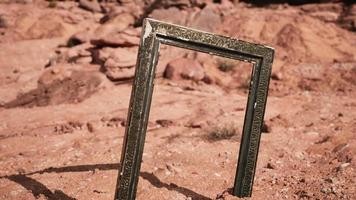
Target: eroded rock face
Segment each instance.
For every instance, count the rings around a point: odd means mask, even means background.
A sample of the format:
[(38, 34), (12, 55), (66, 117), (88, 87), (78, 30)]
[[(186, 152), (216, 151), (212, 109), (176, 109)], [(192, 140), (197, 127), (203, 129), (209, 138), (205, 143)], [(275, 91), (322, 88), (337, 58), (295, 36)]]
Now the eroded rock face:
[(218, 28), (222, 21), (220, 15), (216, 12), (214, 10), (212, 6), (208, 6), (206, 7), (200, 11), (190, 19), (188, 20), (191, 21), (188, 26), (205, 31), (212, 32)]
[[(185, 25), (186, 23), (188, 12), (187, 12), (183, 10), (179, 10), (179, 9), (175, 7), (171, 7), (167, 9), (162, 9), (164, 8), (154, 10), (150, 16), (152, 18), (163, 21), (180, 25)], [(177, 17), (178, 16), (180, 17)]]
[(199, 81), (203, 79), (205, 75), (204, 70), (200, 63), (193, 59), (179, 58), (177, 59), (172, 61), (168, 63), (167, 67), (164, 73), (164, 77), (170, 79), (175, 80), (184, 79), (188, 79), (196, 81)]
[(289, 52), (293, 53), (297, 52), (300, 54), (305, 53), (306, 49), (302, 36), (302, 31), (297, 27), (292, 24), (285, 24), (287, 25), (283, 26), (281, 30), (277, 33), (276, 38), (276, 44), (286, 49), (288, 49)]

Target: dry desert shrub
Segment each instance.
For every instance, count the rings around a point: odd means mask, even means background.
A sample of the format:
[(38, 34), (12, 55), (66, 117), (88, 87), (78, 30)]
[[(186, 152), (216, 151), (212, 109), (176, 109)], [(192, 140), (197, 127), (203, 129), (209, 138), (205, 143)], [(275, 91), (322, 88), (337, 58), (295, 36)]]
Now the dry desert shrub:
[(225, 124), (217, 125), (208, 130), (207, 129), (207, 133), (205, 136), (208, 141), (212, 141), (212, 142), (224, 140), (237, 139), (237, 136), (241, 134), (239, 134), (239, 129), (237, 128), (235, 124), (231, 123), (227, 124)]

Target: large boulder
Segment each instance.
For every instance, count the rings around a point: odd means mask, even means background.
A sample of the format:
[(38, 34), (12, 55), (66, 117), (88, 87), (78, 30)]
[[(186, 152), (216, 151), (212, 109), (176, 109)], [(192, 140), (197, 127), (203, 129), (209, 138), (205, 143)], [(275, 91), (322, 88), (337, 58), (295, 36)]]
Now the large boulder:
[(7, 102), (15, 98), (19, 92), (26, 92), (37, 87), (37, 81), (43, 70), (50, 60), (56, 55), (55, 50), (58, 45), (64, 42), (64, 39), (52, 39), (30, 40), (11, 43), (6, 43), (0, 44), (0, 92), (0, 102)]
[(93, 35), (95, 38), (95, 40), (98, 40), (104, 37), (106, 37), (110, 35), (110, 34), (114, 34), (119, 33), (123, 31), (133, 24), (135, 19), (133, 15), (129, 13), (120, 13), (114, 16), (113, 16), (95, 30)]
[(84, 9), (92, 12), (102, 12), (102, 9), (100, 5), (97, 0), (79, 0), (79, 6)]
[[(72, 27), (64, 22), (61, 16), (57, 14), (53, 13), (46, 13), (42, 15), (32, 24), (31, 25), (31, 20), (25, 19), (22, 20), (21, 24), (25, 29), (27, 25), (28, 27), (24, 33), (23, 32), (25, 38), (34, 39), (50, 38), (59, 37), (66, 37), (72, 34)], [(28, 23), (28, 25), (25, 24)]]
[(59, 38), (53, 39), (31, 40), (23, 41), (12, 43), (6, 43), (0, 44), (0, 81), (0, 85), (17, 80), (17, 77), (12, 78), (12, 76), (31, 71), (41, 71), (49, 61), (53, 57), (55, 56), (55, 50), (59, 44), (63, 43), (65, 40)]
[(136, 63), (137, 53), (138, 49), (137, 47), (119, 48), (113, 48), (107, 47), (97, 51), (94, 55), (94, 61), (99, 64), (101, 64), (104, 72), (109, 79), (113, 81), (119, 81), (125, 79), (132, 78), (134, 75), (134, 67)]
[(159, 60), (156, 69), (156, 76), (163, 76), (165, 70), (169, 62), (178, 58), (181, 58), (186, 56), (187, 54), (187, 50), (180, 48), (175, 47), (166, 45), (161, 45), (160, 50)]
[(96, 38), (90, 40), (90, 41), (93, 45), (100, 46), (122, 47), (127, 47), (138, 46), (140, 41), (139, 34), (139, 30), (137, 29), (127, 29), (121, 32), (115, 32), (109, 33), (100, 37), (96, 37)]
[(172, 61), (168, 63), (167, 67), (164, 73), (164, 77), (170, 79), (175, 80), (184, 79), (188, 79), (196, 81), (199, 81), (203, 79), (205, 75), (204, 70), (200, 63), (197, 61), (193, 59), (183, 58), (179, 58), (177, 59)]
[(115, 48), (107, 47), (102, 49), (101, 49), (94, 55), (95, 59), (98, 64), (104, 64), (105, 67), (131, 67), (135, 65), (136, 61), (137, 53), (138, 49), (137, 47), (119, 48)]
[(19, 93), (16, 99), (9, 102), (5, 103), (4, 108), (25, 107), (44, 106), (61, 104), (66, 103), (77, 103), (82, 101), (86, 99), (96, 92), (99, 89), (102, 82), (101, 73), (96, 72), (81, 70), (77, 66), (76, 68), (70, 65), (58, 65), (46, 69), (40, 77), (36, 88), (25, 93)]

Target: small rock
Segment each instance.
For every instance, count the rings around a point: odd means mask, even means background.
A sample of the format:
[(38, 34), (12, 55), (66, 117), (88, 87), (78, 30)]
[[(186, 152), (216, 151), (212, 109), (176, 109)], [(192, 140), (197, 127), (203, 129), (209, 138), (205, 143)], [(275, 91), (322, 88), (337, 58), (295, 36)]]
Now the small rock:
[(315, 124), (312, 122), (311, 122), (307, 124), (306, 123), (305, 127), (311, 127)]
[(107, 120), (107, 126), (110, 127), (117, 127), (122, 126), (122, 124), (125, 120), (123, 118), (117, 117), (113, 117)]
[(19, 174), (25, 174), (26, 172), (27, 171), (23, 168), (18, 168), (17, 171)]
[(7, 28), (9, 24), (7, 19), (2, 15), (0, 15), (0, 28)]
[(329, 183), (335, 183), (335, 181), (336, 183), (335, 178), (331, 177), (332, 178), (326, 178), (325, 181)]
[(270, 133), (271, 131), (271, 129), (269, 125), (267, 125), (267, 124), (264, 120), (262, 127), (262, 133)]
[(188, 127), (193, 128), (201, 128), (205, 125), (205, 121), (195, 121), (191, 122), (188, 126)]
[(317, 144), (321, 144), (329, 141), (331, 137), (329, 136), (324, 136), (322, 139), (314, 143)]
[(100, 5), (97, 0), (79, 0), (79, 7), (80, 7), (86, 10), (93, 12), (102, 12), (102, 9)]
[(329, 188), (324, 187), (324, 189), (323, 187), (320, 191), (325, 194), (327, 194), (331, 193), (331, 189)]
[(126, 127), (127, 124), (126, 119), (123, 119), (120, 124), (122, 127)]
[(337, 153), (342, 151), (348, 147), (349, 145), (347, 143), (343, 143), (338, 145), (332, 150), (332, 152)]
[(319, 139), (320, 135), (318, 132), (312, 131), (308, 131), (310, 132), (305, 133), (306, 136), (311, 139), (315, 140)]
[(86, 124), (86, 125), (89, 132), (91, 133), (95, 132), (95, 129), (93, 123), (89, 122)]
[(190, 79), (195, 81), (199, 81), (203, 79), (205, 76), (204, 70), (200, 63), (198, 61), (191, 59), (183, 58), (179, 58), (177, 59), (172, 61), (168, 63), (166, 70), (165, 68), (164, 77), (166, 78), (174, 80), (185, 79)]
[(283, 77), (281, 72), (274, 72), (271, 74), (271, 78), (274, 80), (282, 80), (282, 76)]
[(231, 189), (226, 189), (228, 190), (225, 190), (222, 192), (218, 194), (217, 194), (215, 199), (218, 200), (222, 200), (226, 199), (227, 196), (228, 198)]
[(341, 164), (341, 165), (337, 167), (337, 171), (341, 171), (347, 168), (350, 164), (351, 163), (345, 163)]
[(303, 190), (300, 190), (294, 193), (300, 198), (308, 198), (309, 200), (310, 196), (311, 195), (307, 194), (309, 193)]
[(71, 126), (67, 124), (58, 124), (60, 125), (56, 125), (54, 128), (54, 132), (58, 134), (65, 134), (72, 133), (74, 132), (74, 128)]
[(166, 167), (169, 172), (179, 173), (182, 172), (182, 169), (178, 167), (173, 164), (166, 164)]
[(276, 169), (276, 167), (273, 163), (269, 162), (268, 162), (266, 166), (267, 169)]
[(173, 125), (173, 121), (171, 120), (162, 119), (160, 120), (156, 120), (156, 123), (162, 126), (163, 127), (167, 127)]
[(102, 194), (103, 193), (107, 193), (105, 191), (93, 190), (94, 193)]

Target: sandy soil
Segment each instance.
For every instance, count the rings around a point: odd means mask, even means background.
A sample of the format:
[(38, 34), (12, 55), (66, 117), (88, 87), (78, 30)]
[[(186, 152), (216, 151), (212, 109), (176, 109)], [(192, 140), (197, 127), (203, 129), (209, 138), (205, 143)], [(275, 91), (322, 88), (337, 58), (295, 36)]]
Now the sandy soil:
[[(73, 1), (35, 1), (0, 2), (0, 199), (113, 199), (119, 165), (140, 26), (134, 27), (147, 8), (141, 1), (121, 3), (110, 2), (87, 6)], [(260, 7), (226, 1), (220, 3), (192, 4), (187, 1), (167, 1), (165, 6), (155, 8), (148, 15), (155, 18), (268, 45), (275, 47), (276, 53), (255, 180), (252, 199), (356, 199), (356, 164), (354, 158), (356, 150), (356, 33), (346, 29), (339, 19), (345, 18), (343, 3), (329, 3), (292, 6), (282, 4)], [(251, 67), (247, 64), (164, 46), (159, 64), (137, 195), (137, 199), (147, 200), (166, 199), (238, 199), (229, 193), (233, 185), (247, 96), (247, 88)], [(164, 78), (167, 63), (181, 58), (199, 61), (191, 67), (194, 73), (203, 73), (204, 79), (198, 77)], [(178, 73), (190, 73), (190, 68), (184, 66), (184, 71)], [(349, 18), (356, 15), (348, 9)]]

